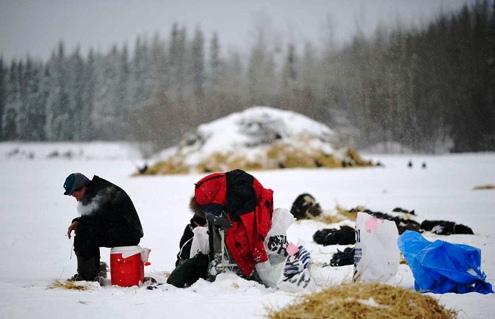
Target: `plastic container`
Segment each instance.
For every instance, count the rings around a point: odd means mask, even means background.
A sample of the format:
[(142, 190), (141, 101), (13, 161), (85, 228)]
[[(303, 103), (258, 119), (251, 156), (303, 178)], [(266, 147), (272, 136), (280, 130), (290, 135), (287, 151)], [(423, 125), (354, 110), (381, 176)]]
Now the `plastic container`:
[(123, 246), (121, 247), (117, 247), (111, 248), (110, 264), (111, 280), (111, 284), (124, 287), (137, 286), (141, 285), (144, 281), (144, 262), (142, 256), (144, 254), (149, 254), (149, 250), (144, 250), (139, 246)]

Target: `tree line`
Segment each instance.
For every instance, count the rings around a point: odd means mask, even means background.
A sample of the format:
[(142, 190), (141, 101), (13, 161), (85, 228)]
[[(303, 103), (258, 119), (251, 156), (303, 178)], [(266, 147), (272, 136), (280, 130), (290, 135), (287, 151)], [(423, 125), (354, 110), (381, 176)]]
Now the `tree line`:
[(394, 141), (417, 151), (435, 152), (441, 147), (460, 152), (495, 150), (495, 2), (486, 0), (463, 8), (455, 13), (443, 14), (427, 25), (415, 28), (404, 28), (399, 25), (392, 29), (378, 28), (372, 37), (366, 37), (359, 31), (349, 43), (339, 47), (329, 40), (324, 43), (290, 43), (279, 46), (261, 26), (256, 31), (256, 40), (248, 52), (224, 51), (216, 33), (207, 38), (199, 27), (190, 34), (185, 27), (174, 24), (166, 38), (157, 34), (150, 40), (138, 37), (131, 51), (126, 45), (113, 47), (105, 53), (91, 51), (84, 56), (78, 48), (68, 54), (62, 41), (47, 61), (38, 61), (28, 58), (6, 62), (0, 57), (0, 140), (53, 141), (121, 140), (151, 142), (158, 149), (176, 143), (183, 134), (197, 125), (254, 105), (268, 105), (302, 113), (329, 125), (339, 131), (347, 143), (360, 147), (382, 142)]

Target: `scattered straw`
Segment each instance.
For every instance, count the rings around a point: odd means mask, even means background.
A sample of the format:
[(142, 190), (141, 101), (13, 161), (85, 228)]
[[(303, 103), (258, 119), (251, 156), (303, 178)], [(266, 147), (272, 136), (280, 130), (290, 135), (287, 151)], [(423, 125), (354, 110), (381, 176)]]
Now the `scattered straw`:
[(337, 204), (336, 207), (337, 212), (342, 215), (346, 217), (348, 219), (355, 221), (357, 217), (357, 213), (366, 210), (366, 207), (362, 206), (357, 206), (353, 208), (349, 209), (347, 209)]
[(327, 224), (333, 224), (338, 223), (342, 221), (347, 219), (346, 217), (338, 213), (336, 214), (324, 214), (317, 216), (311, 217), (311, 219)]
[(493, 184), (483, 184), (485, 185), (480, 185), (473, 187), (473, 190), (488, 190), (495, 189), (495, 185)]
[(302, 296), (300, 300), (279, 310), (268, 308), (268, 319), (317, 318), (396, 318), (400, 319), (411, 318), (451, 319), (457, 317), (456, 311), (448, 309), (439, 304), (437, 300), (432, 297), (399, 287), (380, 284), (359, 284), (345, 284), (323, 290), (319, 292)]
[(330, 214), (322, 214), (318, 216), (312, 217), (312, 219), (326, 224), (333, 224), (338, 223), (345, 220), (355, 221), (357, 217), (357, 213), (365, 210), (366, 208), (363, 206), (358, 206), (349, 210), (339, 205), (336, 205), (336, 213)]
[(83, 284), (79, 283), (76, 281), (64, 281), (56, 280), (47, 288), (52, 289), (62, 289), (73, 290), (84, 291), (89, 290), (92, 288), (90, 286)]

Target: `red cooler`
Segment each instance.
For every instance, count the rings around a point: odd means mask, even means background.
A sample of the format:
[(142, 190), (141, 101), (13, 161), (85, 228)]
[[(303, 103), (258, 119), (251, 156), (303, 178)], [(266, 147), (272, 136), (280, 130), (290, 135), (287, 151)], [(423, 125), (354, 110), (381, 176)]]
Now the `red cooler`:
[(144, 280), (144, 263), (141, 257), (143, 250), (140, 246), (123, 246), (121, 247), (115, 247), (111, 249), (110, 264), (111, 280), (111, 284), (126, 287), (137, 285), (138, 286), (142, 284)]

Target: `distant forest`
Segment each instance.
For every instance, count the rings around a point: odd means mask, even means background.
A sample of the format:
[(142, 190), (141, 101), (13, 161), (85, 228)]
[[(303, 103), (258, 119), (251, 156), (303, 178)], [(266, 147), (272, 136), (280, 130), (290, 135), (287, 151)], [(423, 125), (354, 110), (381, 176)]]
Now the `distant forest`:
[(126, 45), (114, 47), (106, 53), (91, 51), (83, 56), (79, 49), (67, 53), (62, 41), (47, 61), (38, 61), (28, 58), (6, 62), (0, 57), (0, 141), (68, 141), (119, 140), (152, 142), (157, 149), (176, 143), (184, 133), (200, 124), (255, 105), (266, 105), (299, 112), (327, 124), (342, 134), (344, 141), (358, 148), (392, 140), (418, 152), (434, 152), (446, 148), (454, 152), (495, 150), (495, 1), (485, 0), (452, 13), (440, 15), (428, 25), (415, 28), (396, 27), (392, 29), (378, 28), (371, 38), (358, 32), (348, 44), (337, 46), (331, 40), (331, 29), (327, 30), (329, 40), (324, 43), (288, 43), (282, 47), (275, 45), (261, 26), (257, 30), (257, 41), (248, 52), (223, 51), (217, 34), (206, 37), (199, 27), (191, 33), (176, 23), (165, 38), (157, 34), (151, 39), (138, 38), (131, 51)]

